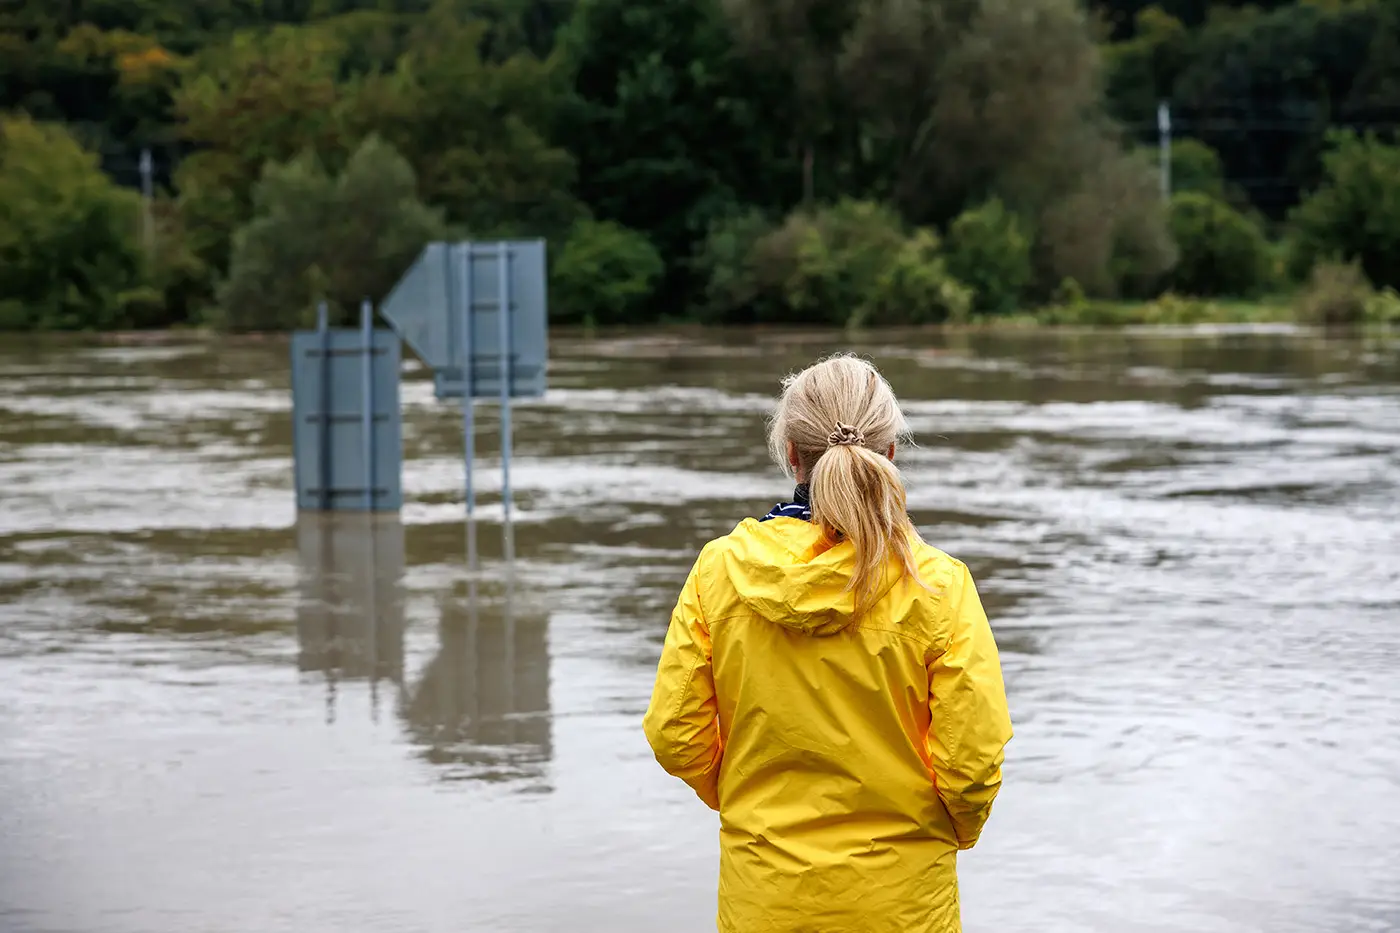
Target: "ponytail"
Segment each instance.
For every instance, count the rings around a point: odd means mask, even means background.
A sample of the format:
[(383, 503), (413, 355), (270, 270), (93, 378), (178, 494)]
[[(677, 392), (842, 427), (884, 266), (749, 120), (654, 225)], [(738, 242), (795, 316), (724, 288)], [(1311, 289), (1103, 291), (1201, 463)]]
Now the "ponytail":
[(922, 586), (911, 544), (918, 536), (907, 514), (906, 493), (901, 477), (889, 455), (909, 431), (891, 388), (872, 364), (851, 355), (840, 355), (818, 362), (784, 381), (784, 390), (770, 425), (769, 444), (775, 459), (786, 468), (796, 467), (810, 485), (814, 521), (832, 542), (849, 542), (853, 548), (855, 566), (851, 584), (858, 616), (869, 610), (885, 592), (891, 570), (899, 576), (894, 582), (907, 578)]
[(907, 496), (897, 468), (886, 456), (859, 445), (842, 444), (830, 447), (815, 461), (810, 478), (813, 522), (834, 541), (847, 541), (853, 546), (855, 567), (850, 586), (855, 596), (857, 617), (863, 614), (881, 597), (893, 557), (900, 578), (919, 579), (911, 542), (914, 530), (907, 513)]

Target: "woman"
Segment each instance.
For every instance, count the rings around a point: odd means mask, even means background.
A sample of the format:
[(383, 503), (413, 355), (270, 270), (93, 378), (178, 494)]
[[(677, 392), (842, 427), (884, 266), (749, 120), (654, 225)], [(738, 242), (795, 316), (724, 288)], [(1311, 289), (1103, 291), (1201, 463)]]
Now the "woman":
[(673, 613), (644, 729), (659, 762), (721, 815), (718, 929), (724, 933), (954, 933), (961, 928), (956, 872), (957, 851), (975, 845), (1000, 785), (1003, 748), (1012, 736), (996, 646), (968, 568), (920, 539), (906, 512), (906, 494), (892, 456), (908, 428), (890, 387), (873, 366), (849, 355), (821, 361), (786, 381), (770, 431), (770, 448), (798, 479), (796, 501), (777, 507), (762, 521), (750, 519), (702, 549)]

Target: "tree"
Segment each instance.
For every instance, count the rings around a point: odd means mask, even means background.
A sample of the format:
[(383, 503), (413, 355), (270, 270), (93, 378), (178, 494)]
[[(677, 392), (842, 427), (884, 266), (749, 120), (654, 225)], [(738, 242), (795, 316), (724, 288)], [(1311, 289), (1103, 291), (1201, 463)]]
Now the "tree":
[(338, 159), (350, 146), (343, 120), (348, 90), (337, 81), (344, 46), (334, 37), (317, 29), (280, 27), (266, 34), (240, 33), (227, 44), (208, 49), (198, 57), (175, 94), (175, 110), (180, 119), (182, 138), (199, 149), (182, 163), (176, 175), (185, 228), (190, 232), (192, 249), (211, 269), (227, 268), (232, 232), (251, 215), (253, 187), (268, 162), (282, 162), (309, 151), (321, 159)]
[(305, 322), (317, 300), (326, 300), (342, 319), (365, 297), (377, 302), (385, 296), (425, 243), (445, 235), (441, 215), (418, 200), (414, 175), (406, 160), (380, 139), (370, 137), (357, 148), (339, 176), (330, 176), (311, 152), (287, 163), (269, 165), (254, 191), (254, 218), (235, 234), (228, 280), (220, 291), (219, 323), (232, 330), (286, 329)]
[(1291, 214), (1295, 237), (1293, 271), (1300, 276), (1320, 260), (1358, 261), (1366, 276), (1377, 286), (1400, 287), (1400, 146), (1387, 144), (1375, 135), (1339, 132), (1329, 135), (1329, 150), (1323, 158), (1324, 178), (1320, 187), (1309, 195)]
[(1029, 238), (1024, 234), (1021, 221), (997, 199), (960, 214), (948, 230), (947, 267), (953, 276), (973, 289), (977, 311), (1003, 315), (1015, 311), (1031, 279), (1032, 269)]
[(728, 322), (823, 323), (852, 326), (932, 323), (965, 316), (971, 305), (972, 291), (948, 274), (936, 234), (926, 228), (907, 233), (896, 211), (878, 203), (844, 200), (830, 207), (800, 207), (775, 228), (750, 213), (714, 225), (700, 259), (709, 276), (707, 312), (711, 319)]
[(391, 75), (370, 77), (357, 91), (353, 123), (360, 133), (378, 132), (413, 164), (425, 199), (444, 208), (447, 218), (474, 236), (541, 235), (562, 239), (579, 212), (568, 188), (573, 178), (573, 160), (567, 151), (552, 144), (548, 137), (559, 95), (559, 81), (549, 65), (522, 51), (499, 63), (484, 61), (480, 53), (487, 26), (481, 21), (459, 19), (448, 5), (435, 7)]
[[(911, 225), (944, 224), (967, 207), (998, 196), (1015, 212), (1030, 219), (1041, 241), (1036, 243), (1043, 290), (1071, 274), (1093, 293), (1115, 294), (1132, 279), (1158, 276), (1172, 260), (1161, 204), (1144, 198), (1152, 177), (1150, 168), (1127, 154), (1103, 112), (1098, 55), (1089, 26), (1074, 0), (814, 0), (794, 5), (783, 0), (729, 0), (741, 32), (754, 29), (791, 56), (771, 59), (770, 66), (788, 69), (800, 88), (807, 75), (842, 101), (824, 162), (838, 164), (852, 193), (890, 199)], [(1045, 240), (1062, 231), (1080, 238), (1074, 250)], [(798, 98), (798, 106), (822, 107), (821, 94)], [(779, 24), (807, 35), (778, 35)]]
[(845, 95), (840, 73), (843, 50), (860, 14), (858, 0), (722, 0), (724, 10), (733, 24), (738, 41), (754, 61), (776, 63), (789, 84), (797, 148), (801, 154), (803, 203), (810, 203), (818, 195), (816, 177), (819, 145), (830, 147), (842, 137), (847, 121), (843, 112)]
[(1173, 289), (1185, 294), (1200, 296), (1227, 295), (1247, 297), (1257, 293), (1267, 281), (1269, 250), (1268, 243), (1258, 226), (1220, 199), (1199, 191), (1188, 191), (1174, 196), (1171, 207), (1171, 231), (1181, 254), (1170, 276)]
[(1087, 295), (1141, 297), (1154, 292), (1176, 259), (1176, 249), (1166, 225), (1166, 210), (1153, 167), (1143, 159), (1126, 157), (1113, 139), (1089, 135), (1077, 141), (1076, 163), (1083, 168), (1051, 199), (1036, 219), (1037, 235), (1033, 248), (1037, 291), (1044, 296), (1049, 285), (1073, 279)]
[(785, 150), (789, 135), (783, 96), (736, 52), (717, 0), (663, 0), (641, 5), (624, 0), (582, 0), (561, 40), (559, 56), (573, 91), (562, 104), (556, 138), (570, 147), (578, 165), (575, 191), (595, 216), (644, 232), (671, 263), (665, 301), (673, 306), (683, 304), (696, 285), (687, 263), (713, 223), (749, 204), (782, 213), (798, 200), (794, 162)]
[(1141, 140), (1156, 139), (1153, 113), (1159, 101), (1170, 101), (1175, 132), (1198, 138), (1220, 154), (1226, 179), (1246, 187), (1251, 202), (1273, 219), (1282, 218), (1300, 193), (1317, 183), (1326, 130), (1335, 123), (1365, 126), (1395, 121), (1395, 101), (1388, 91), (1396, 79), (1395, 50), (1400, 47), (1400, 19), (1392, 3), (1297, 3), (1211, 4), (1212, 16), (1183, 17), (1187, 26), (1152, 7), (1141, 13), (1135, 38), (1109, 47), (1107, 92), (1115, 117), (1138, 127)]
[(98, 160), (61, 127), (34, 122), (25, 117), (1, 117), (0, 122), (0, 329), (77, 329), (131, 326), (145, 323), (136, 312), (152, 302), (143, 287), (143, 260), (137, 240), (139, 200), (133, 193), (115, 187), (98, 167)]
[(1170, 97), (1170, 89), (1189, 49), (1192, 37), (1186, 26), (1178, 19), (1154, 5), (1137, 11), (1132, 22), (1131, 37), (1103, 46), (1105, 95), (1109, 113), (1129, 126), (1138, 126), (1155, 133), (1156, 125), (1153, 115), (1161, 102)]
[(1173, 193), (1198, 192), (1221, 200), (1225, 200), (1226, 190), (1223, 166), (1218, 153), (1196, 138), (1173, 141), (1169, 154), (1171, 186)]
[(664, 271), (663, 259), (645, 236), (614, 223), (585, 220), (576, 224), (553, 267), (551, 279), (552, 318), (594, 324), (636, 323), (646, 316), (646, 304)]

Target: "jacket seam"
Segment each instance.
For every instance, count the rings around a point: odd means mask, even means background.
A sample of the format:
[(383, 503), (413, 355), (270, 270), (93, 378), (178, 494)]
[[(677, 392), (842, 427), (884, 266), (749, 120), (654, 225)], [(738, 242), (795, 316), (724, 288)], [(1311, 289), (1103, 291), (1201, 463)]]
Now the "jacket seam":
[(674, 721), (679, 718), (680, 710), (689, 694), (691, 685), (695, 674), (703, 660), (698, 658), (690, 667), (683, 685), (681, 689), (678, 693), (669, 718)]
[(919, 636), (893, 628), (878, 626), (869, 626), (857, 623), (850, 627), (855, 630), (877, 632), (894, 635), (900, 638), (911, 642), (926, 650), (932, 646), (934, 642), (923, 639)]
[[(922, 648), (927, 649), (932, 648), (936, 642), (893, 628), (865, 625), (858, 623), (849, 626), (849, 631), (864, 631), (895, 635), (900, 638), (909, 641)], [(741, 619), (747, 619), (757, 616), (753, 611), (749, 611), (734, 613), (726, 615), (707, 623), (707, 627), (711, 628), (715, 625)]]
[[(682, 688), (678, 693), (670, 718), (674, 720), (678, 718), (681, 708), (689, 694), (694, 676), (700, 665), (706, 661), (703, 650), (700, 655), (691, 665)], [(694, 578), (696, 613), (699, 626), (705, 630), (708, 638), (710, 626), (705, 617), (700, 591), (700, 578), (698, 572)]]

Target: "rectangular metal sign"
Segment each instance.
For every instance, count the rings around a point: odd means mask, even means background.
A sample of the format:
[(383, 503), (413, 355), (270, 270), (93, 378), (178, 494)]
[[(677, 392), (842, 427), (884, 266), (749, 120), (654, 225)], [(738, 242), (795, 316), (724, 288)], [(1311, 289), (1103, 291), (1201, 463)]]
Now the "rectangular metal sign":
[(297, 332), (292, 337), (293, 438), (295, 485), (299, 510), (398, 510), (402, 504), (401, 466), (402, 434), (399, 391), (400, 341), (394, 331), (363, 329), (331, 329)]

